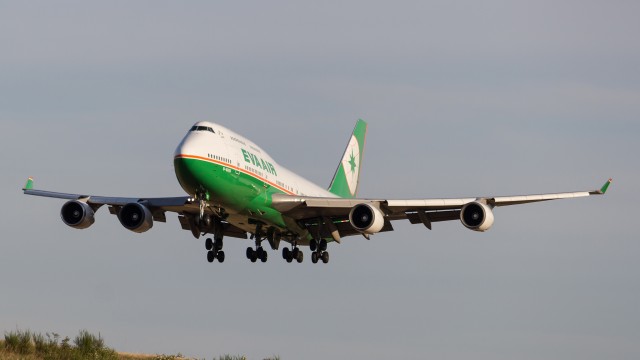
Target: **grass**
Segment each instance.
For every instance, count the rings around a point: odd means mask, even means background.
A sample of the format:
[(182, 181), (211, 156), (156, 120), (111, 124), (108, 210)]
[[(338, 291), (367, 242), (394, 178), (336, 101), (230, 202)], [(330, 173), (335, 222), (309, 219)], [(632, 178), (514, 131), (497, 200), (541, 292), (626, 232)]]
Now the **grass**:
[[(84, 329), (72, 340), (68, 337), (62, 338), (58, 333), (35, 333), (28, 330), (16, 330), (4, 333), (4, 340), (0, 339), (0, 359), (5, 360), (83, 360), (87, 359), (96, 360), (176, 360), (187, 359), (180, 354), (174, 355), (152, 355), (119, 353), (105, 345), (105, 341), (99, 333), (97, 337)], [(212, 360), (247, 360), (246, 356), (240, 355), (222, 355)], [(272, 356), (263, 360), (280, 360), (280, 356)]]
[(105, 346), (104, 341), (100, 336), (96, 336), (85, 330), (81, 331), (71, 345), (71, 340), (67, 337), (61, 339), (60, 335), (55, 333), (43, 335), (38, 333), (34, 333), (28, 330), (18, 330), (5, 333), (4, 340), (0, 344), (0, 358), (5, 359), (46, 360), (79, 360), (83, 359), (104, 360), (119, 360), (121, 359), (115, 351)]

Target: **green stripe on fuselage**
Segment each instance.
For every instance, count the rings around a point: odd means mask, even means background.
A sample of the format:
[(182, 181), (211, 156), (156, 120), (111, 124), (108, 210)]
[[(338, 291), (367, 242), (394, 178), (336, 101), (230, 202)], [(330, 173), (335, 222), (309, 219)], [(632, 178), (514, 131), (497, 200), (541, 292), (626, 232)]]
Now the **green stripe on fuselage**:
[(199, 159), (176, 157), (174, 161), (175, 172), (178, 180), (184, 190), (191, 195), (195, 194), (201, 187), (205, 189), (214, 203), (218, 204), (230, 211), (236, 212), (258, 220), (263, 221), (282, 228), (286, 227), (281, 213), (271, 208), (271, 195), (284, 192), (253, 176), (215, 162), (204, 159)]

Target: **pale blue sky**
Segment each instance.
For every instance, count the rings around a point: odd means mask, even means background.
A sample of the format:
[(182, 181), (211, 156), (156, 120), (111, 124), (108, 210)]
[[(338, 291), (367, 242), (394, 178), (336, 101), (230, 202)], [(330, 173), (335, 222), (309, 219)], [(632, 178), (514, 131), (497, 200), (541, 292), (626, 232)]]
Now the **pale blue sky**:
[[(73, 336), (82, 328), (101, 333), (109, 345), (123, 351), (176, 353), (209, 358), (225, 353), (244, 354), (255, 360), (278, 353), (284, 359), (422, 358), (451, 359), (637, 359), (640, 355), (640, 268), (637, 226), (640, 138), (640, 21), (640, 3), (632, 1), (405, 1), (267, 2), (207, 1), (26, 2), (0, 2), (0, 154), (4, 169), (0, 178), (2, 232), (0, 247), (0, 331), (24, 328)], [(216, 121), (256, 141), (283, 165), (320, 184), (328, 185), (356, 118), (370, 122), (360, 190), (363, 197), (414, 198), (521, 194), (598, 188), (609, 176), (616, 178), (608, 196), (497, 209), (495, 226), (485, 234), (468, 231), (458, 222), (436, 223), (433, 230), (400, 222), (393, 233), (375, 235), (370, 242), (358, 236), (330, 246), (330, 264), (288, 264), (274, 251), (267, 264), (250, 264), (243, 255), (249, 241), (227, 239), (225, 264), (206, 263), (204, 245), (180, 228), (175, 215), (143, 235), (127, 231), (103, 208), (92, 228), (81, 231), (66, 227), (59, 219), (61, 201), (23, 196), (19, 190), (28, 176), (35, 176), (37, 187), (59, 191), (130, 196), (172, 196), (184, 194), (173, 174), (172, 153), (189, 126), (200, 120)]]

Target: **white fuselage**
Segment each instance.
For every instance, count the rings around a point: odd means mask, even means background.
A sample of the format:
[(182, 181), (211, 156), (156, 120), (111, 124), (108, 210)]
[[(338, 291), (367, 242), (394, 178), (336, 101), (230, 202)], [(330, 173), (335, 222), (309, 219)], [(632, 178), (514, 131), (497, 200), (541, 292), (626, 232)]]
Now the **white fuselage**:
[(337, 197), (325, 189), (281, 166), (268, 154), (252, 141), (220, 125), (209, 122), (198, 122), (193, 127), (200, 126), (209, 128), (214, 131), (190, 131), (176, 148), (175, 156), (182, 156), (186, 155), (198, 158), (207, 159), (228, 166), (231, 171), (241, 172), (278, 189), (284, 193), (292, 195), (326, 197)]

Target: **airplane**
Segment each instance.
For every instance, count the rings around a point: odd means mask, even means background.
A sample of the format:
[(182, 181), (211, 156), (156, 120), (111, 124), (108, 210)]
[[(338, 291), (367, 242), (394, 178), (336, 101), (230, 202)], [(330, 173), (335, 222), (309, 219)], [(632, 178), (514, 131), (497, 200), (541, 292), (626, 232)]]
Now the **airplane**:
[(138, 233), (149, 231), (156, 222), (166, 222), (166, 212), (177, 213), (181, 228), (190, 231), (197, 240), (204, 235), (212, 235), (205, 240), (208, 262), (224, 262), (223, 238), (252, 239), (255, 245), (247, 247), (246, 256), (251, 262), (267, 262), (268, 253), (261, 244), (266, 240), (272, 250), (278, 250), (282, 241), (290, 244), (282, 248), (282, 257), (288, 262), (302, 263), (304, 258), (301, 246), (310, 247), (312, 263), (329, 263), (328, 243), (340, 243), (345, 236), (361, 235), (368, 239), (372, 235), (393, 230), (392, 221), (404, 219), (413, 224), (422, 224), (431, 231), (434, 222), (458, 220), (468, 229), (480, 232), (488, 231), (494, 223), (493, 209), (497, 207), (561, 199), (565, 199), (605, 194), (613, 179), (609, 179), (599, 190), (532, 195), (429, 199), (366, 199), (357, 197), (368, 123), (360, 119), (356, 123), (329, 187), (325, 189), (284, 168), (252, 141), (218, 124), (210, 122), (198, 122), (193, 125), (176, 148), (173, 161), (177, 181), (189, 196), (146, 198), (110, 197), (35, 190), (32, 177), (28, 179), (23, 189), (24, 194), (69, 200), (61, 208), (60, 217), (65, 224), (75, 229), (86, 229), (94, 223), (96, 211), (105, 204), (126, 229)]

